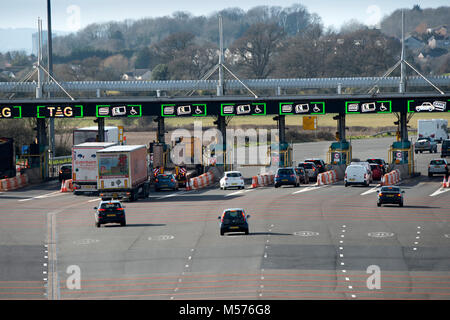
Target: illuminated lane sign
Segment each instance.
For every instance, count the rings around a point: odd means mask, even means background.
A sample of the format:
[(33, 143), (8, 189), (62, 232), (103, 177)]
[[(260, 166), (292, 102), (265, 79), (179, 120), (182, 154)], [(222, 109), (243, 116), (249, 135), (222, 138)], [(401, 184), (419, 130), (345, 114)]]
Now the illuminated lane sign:
[(37, 105), (37, 118), (83, 118), (83, 106), (81, 105), (66, 106), (62, 105)]
[(294, 102), (279, 102), (279, 114), (282, 115), (311, 114), (325, 114), (325, 102), (300, 102), (302, 103)]
[(450, 108), (447, 107), (450, 101), (450, 98), (449, 100), (439, 99), (441, 100), (435, 99), (425, 100), (421, 99), (423, 100), (408, 100), (407, 102), (408, 108), (408, 112), (450, 112)]
[(249, 103), (245, 104), (227, 103), (222, 103), (221, 106), (221, 115), (224, 116), (248, 115), (266, 115), (266, 103)]
[(5, 118), (15, 119), (19, 119), (22, 118), (22, 107), (20, 106), (0, 106), (0, 119)]
[(142, 105), (96, 105), (96, 116), (99, 117), (142, 117)]
[(372, 113), (392, 113), (392, 101), (387, 100), (383, 101), (371, 101), (367, 102), (353, 101), (345, 101), (345, 110), (347, 114), (351, 114)]
[(161, 104), (161, 116), (165, 117), (188, 116), (201, 117), (207, 115), (206, 110), (206, 104), (186, 104), (182, 105), (172, 104)]

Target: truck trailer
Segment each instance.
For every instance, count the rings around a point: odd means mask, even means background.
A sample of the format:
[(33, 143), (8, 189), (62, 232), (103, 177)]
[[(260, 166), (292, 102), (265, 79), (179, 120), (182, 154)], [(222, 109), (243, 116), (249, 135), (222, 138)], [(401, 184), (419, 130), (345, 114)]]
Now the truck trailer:
[[(73, 134), (73, 145), (77, 145), (86, 142), (98, 142), (98, 126), (92, 126), (90, 127), (86, 127), (74, 129)], [(113, 142), (117, 144), (122, 143), (122, 138), (120, 134), (121, 128), (114, 126), (105, 126), (104, 130), (105, 138), (104, 142)], [(122, 130), (122, 137), (123, 135), (123, 128)]]
[(442, 142), (443, 140), (448, 139), (447, 126), (449, 122), (445, 119), (418, 119), (418, 139), (423, 138), (430, 138), (438, 142)]
[(136, 201), (139, 197), (146, 198), (149, 196), (150, 185), (149, 180), (147, 154), (147, 149), (145, 145), (121, 145), (114, 146), (97, 151), (98, 167), (98, 178), (97, 183), (99, 190), (99, 194), (102, 199), (122, 199), (132, 201)]
[(86, 142), (72, 146), (72, 174), (74, 193), (76, 195), (86, 193), (97, 193), (97, 187), (98, 165), (96, 151), (116, 145), (114, 142)]

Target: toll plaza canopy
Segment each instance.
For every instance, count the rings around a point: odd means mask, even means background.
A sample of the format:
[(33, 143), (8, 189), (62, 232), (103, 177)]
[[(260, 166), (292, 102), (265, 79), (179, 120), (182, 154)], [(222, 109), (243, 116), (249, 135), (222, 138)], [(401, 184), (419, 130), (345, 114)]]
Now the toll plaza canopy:
[(47, 118), (75, 118), (92, 117), (103, 118), (128, 117), (133, 118), (145, 116), (178, 117), (201, 117), (218, 115), (227, 116), (295, 115), (320, 115), (328, 113), (351, 114), (368, 114), (402, 112), (414, 113), (449, 112), (450, 94), (414, 93), (392, 93), (380, 95), (331, 95), (309, 96), (276, 96), (264, 97), (222, 96), (170, 97), (87, 98), (78, 100), (54, 99), (0, 100), (0, 118), (20, 119), (24, 117)]

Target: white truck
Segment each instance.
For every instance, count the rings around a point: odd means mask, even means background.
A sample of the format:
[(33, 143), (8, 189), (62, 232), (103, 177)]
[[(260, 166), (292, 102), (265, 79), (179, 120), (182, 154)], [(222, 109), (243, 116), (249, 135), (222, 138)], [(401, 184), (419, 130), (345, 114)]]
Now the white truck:
[(430, 138), (438, 142), (442, 142), (443, 140), (448, 139), (447, 126), (449, 122), (445, 119), (418, 119), (418, 130), (417, 135), (418, 139), (425, 138)]
[[(90, 127), (78, 128), (73, 131), (73, 145), (77, 145), (86, 142), (96, 142), (98, 138), (98, 126), (92, 126)], [(105, 126), (104, 130), (105, 136), (104, 142), (113, 142), (117, 144), (122, 142), (123, 132), (123, 127), (109, 126)]]
[(86, 142), (72, 146), (72, 174), (74, 193), (76, 195), (84, 193), (97, 193), (97, 187), (98, 165), (96, 152), (99, 150), (116, 145), (114, 142)]
[(140, 197), (147, 198), (149, 195), (150, 186), (148, 170), (149, 171), (147, 156), (147, 149), (145, 145), (117, 145), (97, 151), (98, 167), (98, 176), (97, 183), (101, 199), (122, 199), (131, 201), (135, 201)]

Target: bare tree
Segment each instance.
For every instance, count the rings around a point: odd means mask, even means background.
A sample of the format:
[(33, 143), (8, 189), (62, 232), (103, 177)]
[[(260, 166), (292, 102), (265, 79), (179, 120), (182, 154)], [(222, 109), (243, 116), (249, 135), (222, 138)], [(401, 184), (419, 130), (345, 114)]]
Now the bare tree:
[(233, 43), (230, 49), (232, 55), (232, 59), (237, 61), (236, 65), (243, 68), (243, 70), (248, 76), (258, 78), (266, 78), (271, 72), (273, 70), (272, 59), (285, 35), (284, 30), (275, 23), (258, 23), (251, 26), (244, 34), (244, 35)]

